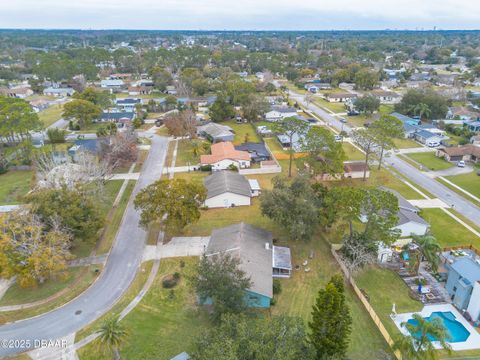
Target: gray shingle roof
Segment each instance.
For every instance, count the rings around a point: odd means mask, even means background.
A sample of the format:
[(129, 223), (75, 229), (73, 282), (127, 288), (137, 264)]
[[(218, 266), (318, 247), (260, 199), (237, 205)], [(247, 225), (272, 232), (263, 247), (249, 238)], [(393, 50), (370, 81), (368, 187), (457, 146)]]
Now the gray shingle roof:
[(420, 224), (429, 225), (429, 223), (427, 222), (417, 214), (417, 213), (400, 208), (400, 209), (397, 214), (398, 218), (399, 218), (398, 223), (398, 225), (402, 225), (407, 223), (410, 222), (415, 222)]
[(276, 268), (287, 269), (291, 270), (292, 269), (290, 248), (286, 247), (273, 246), (273, 267)]
[(209, 176), (204, 179), (204, 184), (207, 189), (207, 199), (211, 198), (224, 193), (229, 192), (240, 195), (251, 197), (251, 190), (250, 185), (248, 181), (244, 176), (232, 171), (218, 171)]
[(233, 135), (233, 131), (231, 127), (224, 125), (214, 123), (210, 123), (205, 125), (200, 126), (196, 129), (198, 134), (205, 133), (215, 139), (215, 138), (219, 138)]
[(464, 257), (456, 261), (452, 266), (455, 271), (464, 278), (468, 279), (471, 284), (475, 283), (476, 281), (480, 281), (480, 264), (477, 263), (470, 258)]
[[(272, 256), (272, 234), (268, 231), (243, 223), (241, 223), (218, 229), (213, 231), (207, 248), (206, 255), (213, 255), (226, 252), (232, 256), (237, 256), (240, 260), (240, 267), (252, 281), (251, 291), (272, 298), (273, 296), (273, 291), (272, 287), (273, 283)], [(268, 249), (266, 245), (268, 242)]]
[(381, 186), (380, 188), (385, 191), (387, 191), (393, 194), (397, 197), (400, 209), (404, 209), (413, 212), (417, 213), (419, 211), (418, 208), (413, 205), (395, 190), (385, 187)]

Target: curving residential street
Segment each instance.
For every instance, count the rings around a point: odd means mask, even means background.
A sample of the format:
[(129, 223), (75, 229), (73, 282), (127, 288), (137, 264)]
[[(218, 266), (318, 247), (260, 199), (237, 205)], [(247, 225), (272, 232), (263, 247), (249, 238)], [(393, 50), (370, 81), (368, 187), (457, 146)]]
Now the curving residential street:
[[(77, 331), (96, 319), (109, 310), (127, 289), (134, 278), (141, 262), (145, 245), (146, 235), (145, 230), (139, 227), (139, 213), (135, 210), (131, 199), (127, 207), (114, 244), (102, 273), (96, 282), (84, 293), (69, 303), (48, 313), (29, 319), (10, 324), (0, 326), (0, 338), (2, 342), (0, 349), (0, 357), (34, 349), (31, 347), (27, 348), (28, 344), (32, 345), (39, 340), (52, 340), (64, 337)], [(168, 142), (166, 138), (150, 134), (144, 134), (152, 140), (151, 148), (133, 192), (132, 197), (141, 189), (159, 179), (162, 173)], [(9, 340), (15, 341), (10, 344)]]

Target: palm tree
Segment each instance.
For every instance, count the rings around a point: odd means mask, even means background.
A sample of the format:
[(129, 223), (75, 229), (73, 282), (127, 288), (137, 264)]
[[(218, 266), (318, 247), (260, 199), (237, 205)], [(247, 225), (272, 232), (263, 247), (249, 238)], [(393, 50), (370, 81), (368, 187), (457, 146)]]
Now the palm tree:
[(393, 349), (399, 351), (403, 358), (411, 360), (435, 360), (439, 358), (438, 352), (434, 347), (430, 339), (432, 337), (439, 342), (442, 348), (450, 352), (451, 348), (447, 341), (449, 337), (447, 331), (442, 322), (439, 318), (434, 318), (430, 320), (423, 319), (419, 314), (414, 314), (413, 316), (414, 323), (402, 323), (401, 325), (406, 327), (406, 329), (414, 336), (403, 336), (394, 343)]
[(413, 235), (412, 237), (414, 241), (418, 246), (415, 252), (415, 264), (417, 276), (419, 279), (419, 273), (421, 262), (424, 259), (430, 264), (432, 271), (437, 272), (440, 261), (438, 254), (441, 250), (441, 248), (436, 238), (429, 234), (424, 236)]
[(118, 317), (112, 317), (105, 320), (100, 327), (99, 330), (100, 336), (99, 334), (100, 343), (110, 350), (113, 351), (115, 360), (120, 360), (119, 348), (125, 340), (127, 333), (125, 329), (120, 323)]
[(427, 118), (431, 115), (431, 111), (428, 105), (424, 103), (418, 103), (410, 108), (410, 111), (414, 113), (414, 115), (419, 115), (420, 117), (420, 119)]
[(193, 158), (197, 158), (200, 155), (201, 151), (201, 146), (198, 140), (192, 140), (191, 142), (192, 154), (195, 157)]

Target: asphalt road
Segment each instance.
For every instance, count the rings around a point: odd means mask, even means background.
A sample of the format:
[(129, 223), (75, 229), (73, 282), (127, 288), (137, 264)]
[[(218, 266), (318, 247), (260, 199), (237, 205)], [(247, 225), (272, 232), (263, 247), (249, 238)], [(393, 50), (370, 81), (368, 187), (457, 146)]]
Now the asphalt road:
[[(401, 159), (391, 152), (389, 157), (384, 160), (413, 183), (417, 184), (427, 190), (433, 195), (439, 198), (452, 207), (456, 211), (478, 226), (480, 226), (480, 208), (447, 187), (435, 180), (429, 177), (417, 169)], [(339, 118), (334, 116), (313, 103), (306, 104), (304, 97), (305, 96), (289, 91), (289, 98), (296, 101), (309, 110), (317, 114), (330, 126), (335, 128), (339, 131), (344, 131), (348, 134), (353, 130), (345, 123), (340, 122)]]
[[(140, 264), (145, 246), (146, 231), (139, 227), (139, 213), (135, 209), (131, 200), (127, 207), (114, 244), (103, 271), (95, 283), (81, 295), (71, 302), (50, 312), (37, 317), (6, 325), (0, 326), (0, 357), (29, 350), (22, 345), (29, 342), (34, 345), (35, 340), (51, 340), (61, 338), (77, 331), (96, 319), (109, 310), (127, 289), (135, 276)], [(166, 138), (150, 134), (152, 142), (151, 148), (133, 192), (134, 196), (141, 189), (159, 179), (162, 173), (168, 142)], [(17, 340), (13, 343), (9, 346), (8, 340)]]

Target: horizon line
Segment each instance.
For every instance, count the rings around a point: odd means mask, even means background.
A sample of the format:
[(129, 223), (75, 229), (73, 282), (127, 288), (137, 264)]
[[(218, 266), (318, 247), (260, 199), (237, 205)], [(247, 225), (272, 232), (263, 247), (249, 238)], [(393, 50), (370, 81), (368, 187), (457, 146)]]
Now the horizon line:
[(15, 28), (10, 27), (6, 28), (0, 28), (0, 31), (12, 30), (15, 31), (32, 31), (36, 30), (49, 31), (149, 31), (186, 32), (376, 32), (380, 31), (387, 32), (396, 32), (400, 31), (405, 32), (460, 32), (462, 31), (469, 32), (476, 32), (480, 31), (480, 28), (474, 29), (463, 28), (465, 29), (455, 28), (447, 29), (443, 28), (439, 29), (427, 28), (402, 28), (364, 29), (302, 29), (159, 29), (137, 28), (66, 28), (44, 27), (21, 27)]

